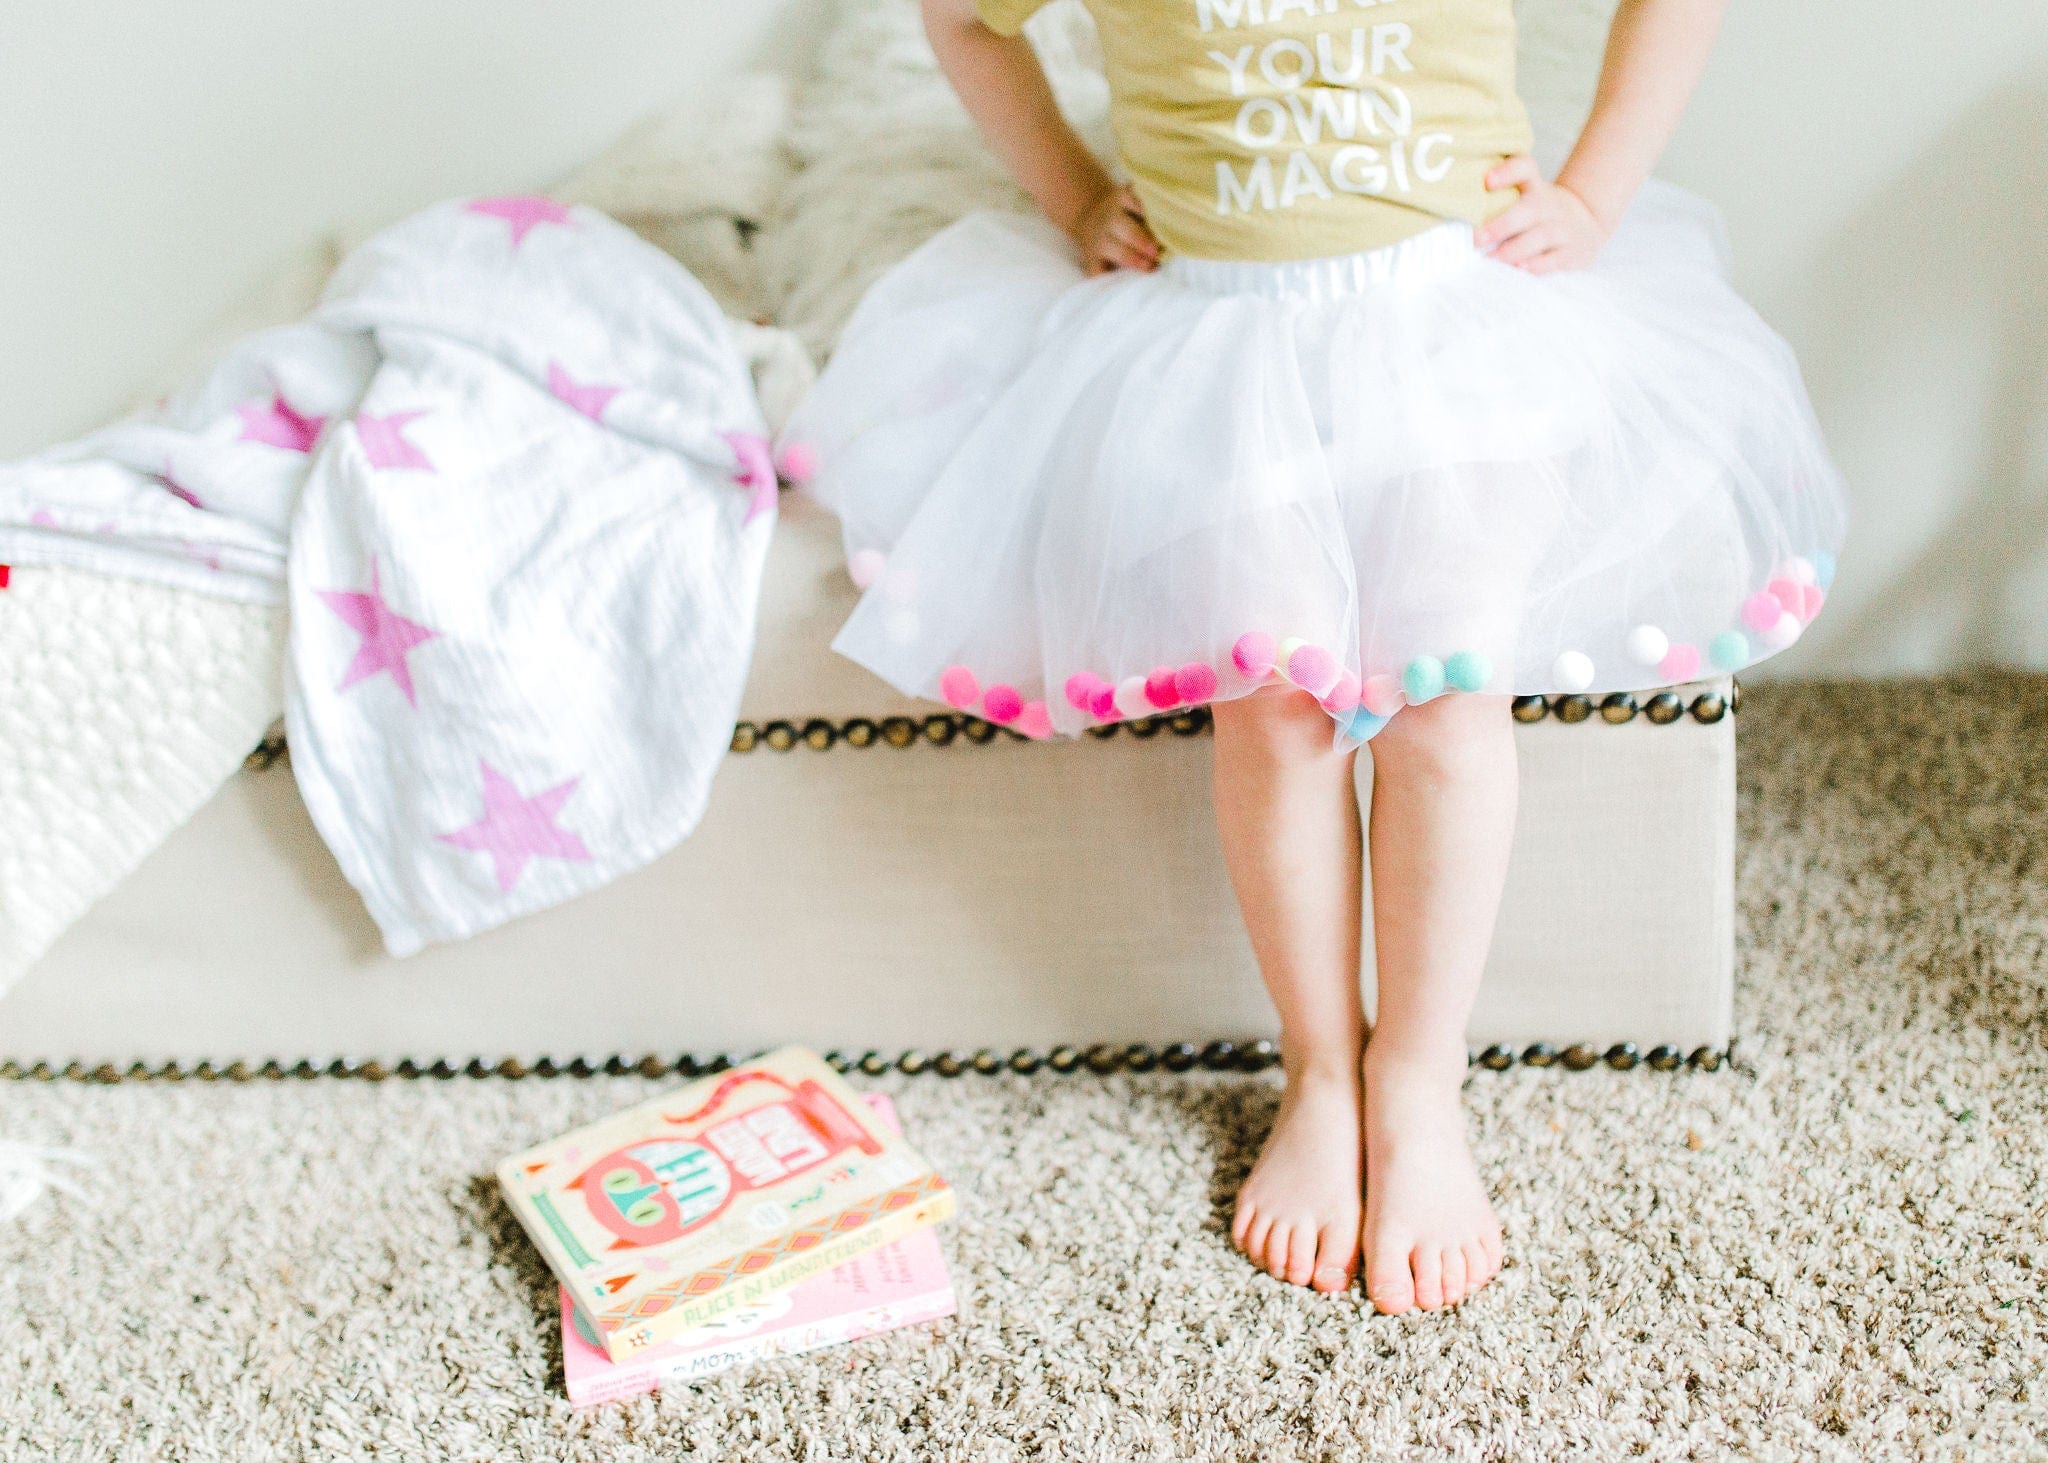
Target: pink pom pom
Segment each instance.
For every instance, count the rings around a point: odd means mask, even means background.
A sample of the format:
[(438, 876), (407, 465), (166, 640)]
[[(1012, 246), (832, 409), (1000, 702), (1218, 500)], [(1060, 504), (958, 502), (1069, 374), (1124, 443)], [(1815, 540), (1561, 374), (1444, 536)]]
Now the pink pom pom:
[(1359, 679), (1348, 672), (1341, 672), (1334, 684), (1320, 700), (1325, 709), (1334, 713), (1351, 711), (1358, 705), (1362, 688)]
[(1363, 684), (1361, 702), (1375, 716), (1390, 717), (1406, 704), (1405, 691), (1400, 677), (1390, 674), (1379, 674), (1366, 678)]
[(1117, 719), (1118, 713), (1115, 698), (1115, 688), (1105, 681), (1099, 684), (1093, 692), (1087, 709), (1099, 722), (1110, 722)]
[(1785, 607), (1773, 592), (1766, 590), (1750, 596), (1742, 605), (1741, 618), (1745, 626), (1754, 633), (1761, 633), (1771, 627)]
[(1214, 696), (1218, 688), (1218, 678), (1215, 672), (1209, 665), (1199, 662), (1191, 662), (1179, 667), (1174, 676), (1177, 693), (1182, 702), (1193, 704), (1205, 703)]
[(1174, 669), (1170, 667), (1157, 667), (1145, 679), (1145, 693), (1147, 701), (1155, 708), (1163, 711), (1177, 705), (1179, 700)]
[(1802, 602), (1802, 586), (1794, 580), (1780, 577), (1771, 579), (1766, 586), (1766, 592), (1777, 598), (1785, 609), (1797, 613)]
[(1254, 630), (1243, 635), (1236, 641), (1232, 651), (1232, 661), (1237, 670), (1247, 677), (1256, 680), (1264, 679), (1274, 671), (1277, 646), (1273, 636)]
[(1806, 584), (1801, 586), (1801, 600), (1798, 605), (1790, 607), (1803, 622), (1810, 623), (1817, 617), (1825, 600), (1825, 592), (1815, 585)]
[(856, 587), (864, 591), (878, 581), (886, 570), (887, 564), (886, 556), (880, 551), (872, 548), (864, 548), (853, 552), (848, 558), (847, 565), (849, 576)]
[(1034, 740), (1048, 739), (1052, 734), (1052, 726), (1046, 704), (1042, 701), (1034, 700), (1024, 704), (1016, 720), (1016, 729)]
[(983, 715), (990, 721), (1000, 725), (1006, 725), (1016, 720), (1024, 709), (1021, 695), (1012, 687), (1000, 684), (988, 688), (982, 700)]
[(1069, 677), (1064, 686), (1064, 693), (1069, 704), (1078, 710), (1085, 712), (1091, 708), (1097, 692), (1105, 687), (1106, 683), (1093, 673), (1083, 671)]
[(947, 669), (942, 675), (940, 681), (941, 694), (948, 704), (961, 709), (972, 707), (980, 695), (978, 680), (966, 666), (956, 665)]
[(779, 476), (785, 481), (801, 484), (810, 482), (815, 474), (817, 465), (816, 454), (807, 443), (793, 442), (782, 446), (777, 455), (775, 465)]
[(1695, 677), (1700, 669), (1701, 661), (1700, 653), (1695, 646), (1685, 643), (1673, 643), (1658, 666), (1658, 674), (1670, 683), (1685, 682)]
[(1313, 645), (1304, 645), (1294, 650), (1284, 669), (1288, 680), (1317, 697), (1327, 694), (1338, 679), (1340, 670), (1334, 658), (1323, 648)]

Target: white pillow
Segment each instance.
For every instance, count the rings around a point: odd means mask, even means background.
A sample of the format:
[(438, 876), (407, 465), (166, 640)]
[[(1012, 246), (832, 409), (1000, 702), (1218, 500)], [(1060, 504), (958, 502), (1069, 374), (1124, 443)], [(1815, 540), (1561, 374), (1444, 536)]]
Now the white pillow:
[[(798, 167), (758, 244), (762, 291), (777, 319), (822, 360), (858, 299), (875, 277), (960, 216), (980, 208), (1029, 209), (1029, 200), (1011, 184), (961, 108), (925, 39), (917, 0), (831, 0), (816, 66), (798, 81), (786, 143)], [(1536, 131), (1538, 156), (1553, 168), (1568, 149), (1591, 103), (1614, 0), (1520, 0), (1522, 87)], [(1106, 123), (1107, 99), (1092, 22), (1078, 0), (1053, 0), (1026, 25), (1067, 115), (1105, 160), (1114, 152)]]

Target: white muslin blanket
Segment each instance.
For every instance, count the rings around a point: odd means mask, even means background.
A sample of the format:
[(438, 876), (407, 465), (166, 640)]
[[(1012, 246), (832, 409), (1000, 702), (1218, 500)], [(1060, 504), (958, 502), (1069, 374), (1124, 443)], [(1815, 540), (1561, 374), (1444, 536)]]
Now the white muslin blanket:
[(310, 814), (397, 955), (474, 933), (589, 890), (666, 852), (696, 825), (733, 724), (753, 645), (757, 593), (774, 517), (775, 475), (748, 369), (719, 307), (682, 266), (602, 214), (533, 197), (439, 204), (375, 236), (343, 262), (310, 318), (248, 337), (157, 411), (0, 472), (0, 563), (69, 565), (242, 599), (289, 602), (287, 724), (294, 768)]

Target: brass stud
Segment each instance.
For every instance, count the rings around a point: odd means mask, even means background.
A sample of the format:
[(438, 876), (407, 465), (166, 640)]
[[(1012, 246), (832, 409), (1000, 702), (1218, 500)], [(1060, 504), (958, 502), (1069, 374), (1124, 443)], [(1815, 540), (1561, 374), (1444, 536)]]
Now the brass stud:
[(676, 1074), (688, 1078), (693, 1078), (701, 1075), (700, 1064), (694, 1055), (685, 1053), (677, 1057), (668, 1067)]
[(561, 1069), (551, 1057), (543, 1055), (536, 1062), (531, 1069), (533, 1075), (546, 1079), (551, 1079), (561, 1074)]
[(274, 1081), (283, 1079), (286, 1075), (286, 1070), (277, 1059), (269, 1059), (264, 1062), (258, 1070), (257, 1075), (266, 1080)]
[(777, 719), (769, 722), (761, 730), (762, 739), (773, 751), (786, 752), (793, 748), (798, 738), (798, 732), (794, 725), (786, 720)]
[(922, 736), (934, 746), (946, 746), (952, 743), (959, 731), (959, 722), (954, 716), (947, 714), (935, 714), (925, 718), (921, 726)]
[(729, 751), (736, 753), (749, 753), (756, 749), (760, 736), (759, 729), (751, 722), (741, 721), (735, 725), (729, 744)]
[(403, 1079), (412, 1080), (416, 1079), (423, 1075), (422, 1068), (414, 1059), (408, 1057), (400, 1060), (395, 1069), (395, 1075)]
[(907, 717), (895, 716), (884, 719), (880, 724), (879, 729), (883, 740), (891, 746), (899, 749), (908, 747), (915, 741), (918, 733), (917, 724)]
[(1693, 1051), (1687, 1059), (1689, 1066), (1698, 1071), (1711, 1072), (1717, 1071), (1722, 1064), (1723, 1058), (1719, 1050), (1704, 1045)]
[(1145, 716), (1126, 722), (1126, 726), (1132, 736), (1142, 739), (1149, 739), (1157, 735), (1161, 728), (1162, 723), (1161, 718), (1154, 716)]
[(670, 1070), (670, 1064), (657, 1055), (651, 1053), (641, 1057), (633, 1070), (641, 1077), (652, 1080), (663, 1076)]
[(196, 1066), (190, 1075), (197, 1080), (209, 1083), (216, 1081), (220, 1075), (218, 1071), (210, 1060), (202, 1060)]
[(1261, 1038), (1252, 1042), (1244, 1049), (1243, 1062), (1247, 1070), (1256, 1072), (1268, 1069), (1280, 1062), (1280, 1054), (1276, 1042), (1268, 1038)]
[(957, 1078), (966, 1071), (966, 1063), (959, 1054), (949, 1049), (941, 1051), (933, 1060), (932, 1067), (943, 1078)]
[(222, 1077), (226, 1080), (234, 1082), (245, 1082), (249, 1080), (251, 1075), (251, 1069), (245, 1060), (237, 1059), (222, 1070)]
[(1667, 725), (1679, 719), (1684, 713), (1684, 704), (1681, 697), (1674, 691), (1664, 690), (1651, 697), (1644, 707), (1644, 713), (1654, 725)]
[(302, 1058), (294, 1064), (290, 1070), (290, 1076), (297, 1080), (312, 1080), (320, 1074), (320, 1069), (309, 1060)]
[(1168, 722), (1169, 728), (1175, 735), (1184, 737), (1199, 735), (1210, 727), (1210, 718), (1207, 709), (1198, 707), (1175, 713)]
[(67, 1063), (62, 1070), (62, 1074), (67, 1080), (79, 1081), (83, 1080), (87, 1074), (87, 1070), (81, 1062), (74, 1060)]
[(1601, 1055), (1592, 1046), (1581, 1043), (1575, 1043), (1564, 1050), (1560, 1056), (1561, 1063), (1570, 1071), (1585, 1071), (1598, 1064)]
[(1040, 1069), (1042, 1062), (1038, 1055), (1027, 1048), (1019, 1048), (1009, 1056), (1007, 1064), (1012, 1072), (1022, 1075), (1032, 1075)]
[(994, 724), (978, 717), (967, 716), (960, 719), (960, 734), (964, 736), (971, 742), (978, 745), (985, 745), (994, 739), (998, 729)]
[(1110, 722), (1084, 728), (1085, 734), (1097, 740), (1107, 740), (1112, 738), (1118, 733), (1120, 723)]
[(1629, 692), (1617, 691), (1606, 696), (1600, 703), (1600, 714), (1607, 723), (1620, 726), (1634, 719), (1638, 709), (1635, 699)]
[(1638, 1063), (1637, 1047), (1631, 1042), (1623, 1041), (1613, 1045), (1604, 1053), (1604, 1060), (1611, 1069), (1625, 1071), (1633, 1069)]
[(1105, 1076), (1117, 1072), (1123, 1065), (1123, 1053), (1121, 1049), (1105, 1043), (1097, 1043), (1089, 1047), (1084, 1055), (1084, 1061), (1092, 1072)]
[(381, 1082), (387, 1079), (390, 1074), (388, 1068), (380, 1061), (373, 1059), (362, 1064), (359, 1070), (360, 1077), (364, 1080), (372, 1082)]
[(734, 1058), (728, 1053), (719, 1053), (710, 1058), (707, 1062), (701, 1063), (701, 1069), (704, 1074), (719, 1074), (729, 1070), (736, 1065)]
[(858, 1066), (863, 1073), (870, 1076), (881, 1076), (889, 1070), (889, 1063), (879, 1052), (868, 1051), (859, 1059)]
[(1055, 1071), (1063, 1074), (1075, 1071), (1083, 1059), (1078, 1049), (1070, 1045), (1057, 1045), (1048, 1055), (1047, 1062)]
[(984, 1048), (976, 1051), (971, 1058), (971, 1066), (976, 1073), (986, 1076), (998, 1074), (1003, 1068), (1002, 1058), (992, 1049)]
[(1592, 713), (1592, 702), (1586, 695), (1574, 694), (1559, 697), (1552, 710), (1560, 721), (1569, 724), (1578, 724), (1584, 722)]
[(1511, 715), (1515, 721), (1525, 724), (1532, 724), (1543, 720), (1549, 715), (1549, 705), (1545, 698), (1539, 695), (1516, 696), (1511, 703)]
[(517, 1058), (508, 1056), (500, 1061), (495, 1068), (497, 1075), (514, 1080), (524, 1079), (529, 1073), (529, 1069)]
[(605, 1060), (603, 1070), (606, 1075), (616, 1077), (630, 1075), (634, 1069), (634, 1064), (625, 1059), (622, 1054), (614, 1053)]
[(426, 1075), (436, 1080), (451, 1080), (457, 1073), (457, 1069), (446, 1058), (440, 1058), (431, 1063), (425, 1070)]
[(1497, 1043), (1486, 1048), (1478, 1057), (1479, 1064), (1493, 1071), (1505, 1071), (1514, 1065), (1515, 1053), (1505, 1046)]
[(155, 1075), (152, 1069), (140, 1061), (131, 1064), (126, 1074), (126, 1080), (148, 1081)]
[(473, 1057), (465, 1065), (463, 1069), (465, 1076), (479, 1079), (492, 1075), (492, 1070), (483, 1062), (481, 1058)]
[(47, 1082), (54, 1080), (57, 1074), (54, 1068), (46, 1061), (38, 1061), (29, 1070), (29, 1076), (36, 1081)]
[(1231, 1069), (1236, 1064), (1238, 1053), (1235, 1043), (1227, 1040), (1215, 1040), (1203, 1049), (1201, 1056), (1202, 1065), (1207, 1069), (1213, 1071), (1221, 1071)]
[(1711, 725), (1723, 719), (1727, 709), (1726, 699), (1717, 693), (1707, 692), (1696, 697), (1691, 706), (1691, 713), (1697, 722)]
[(801, 730), (801, 737), (805, 745), (814, 750), (821, 751), (829, 750), (838, 739), (838, 731), (831, 723), (823, 719), (814, 718), (805, 722)]
[(1557, 1055), (1555, 1048), (1546, 1043), (1539, 1042), (1530, 1045), (1522, 1052), (1521, 1061), (1529, 1067), (1544, 1068), (1550, 1067), (1555, 1062)]
[(899, 1055), (895, 1064), (898, 1070), (907, 1075), (917, 1075), (924, 1071), (929, 1063), (929, 1059), (922, 1051), (913, 1048), (905, 1051)]
[[(587, 1078), (592, 1076), (596, 1070), (587, 1058), (580, 1055), (571, 1059), (565, 1069), (568, 1075), (577, 1078)], [(623, 1070), (623, 1062), (619, 1063)]]
[(336, 1078), (353, 1078), (357, 1073), (358, 1069), (357, 1064), (346, 1058), (338, 1058), (331, 1060), (325, 1070), (328, 1076)]
[(1167, 1046), (1161, 1056), (1162, 1064), (1170, 1071), (1177, 1073), (1185, 1072), (1191, 1069), (1200, 1059), (1200, 1050), (1191, 1043), (1179, 1042)]
[(1739, 679), (1731, 679), (1728, 703), (1729, 712), (1739, 714), (1744, 694), (1744, 689)]
[(23, 1070), (18, 1061), (12, 1059), (0, 1060), (0, 1079), (9, 1080), (18, 1080), (24, 1075)]
[(1682, 1061), (1682, 1055), (1674, 1045), (1658, 1045), (1650, 1051), (1646, 1059), (1647, 1063), (1654, 1069), (1660, 1071), (1670, 1071), (1676, 1069)]
[(1148, 1045), (1141, 1043), (1135, 1043), (1126, 1047), (1123, 1056), (1124, 1065), (1129, 1070), (1136, 1072), (1149, 1072), (1158, 1065), (1158, 1054)]
[(852, 1062), (840, 1051), (833, 1049), (824, 1053), (822, 1060), (837, 1073), (844, 1074), (851, 1068)]
[(864, 749), (873, 745), (877, 737), (877, 728), (872, 720), (865, 718), (854, 718), (847, 721), (840, 729), (840, 735), (846, 744), (857, 749)]

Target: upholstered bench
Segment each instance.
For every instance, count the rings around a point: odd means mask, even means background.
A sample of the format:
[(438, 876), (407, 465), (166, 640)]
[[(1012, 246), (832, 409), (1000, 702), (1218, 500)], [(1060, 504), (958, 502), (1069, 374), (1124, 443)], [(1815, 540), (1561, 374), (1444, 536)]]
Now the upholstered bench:
[[(996, 1052), (1260, 1038), (1272, 1020), (1232, 903), (1208, 811), (1206, 713), (1189, 711), (1071, 741), (1037, 744), (892, 692), (827, 648), (852, 598), (831, 518), (800, 495), (787, 496), (771, 560), (758, 651), (740, 726), (699, 831), (652, 867), (585, 898), (464, 943), (393, 961), (306, 818), (286, 767), (260, 753), (63, 937), (0, 1003), (0, 1059), (20, 1064), (294, 1063), (581, 1062), (751, 1050), (791, 1039), (851, 1053)], [(1525, 784), (1517, 851), (1492, 961), (1470, 1035), (1475, 1051), (1598, 1054), (1718, 1052), (1730, 1038), (1734, 745), (1729, 686), (1715, 682), (1642, 697), (1529, 699), (1515, 705)], [(247, 630), (249, 610), (194, 600), (190, 615)], [(99, 755), (122, 756), (120, 726), (92, 733)]]

